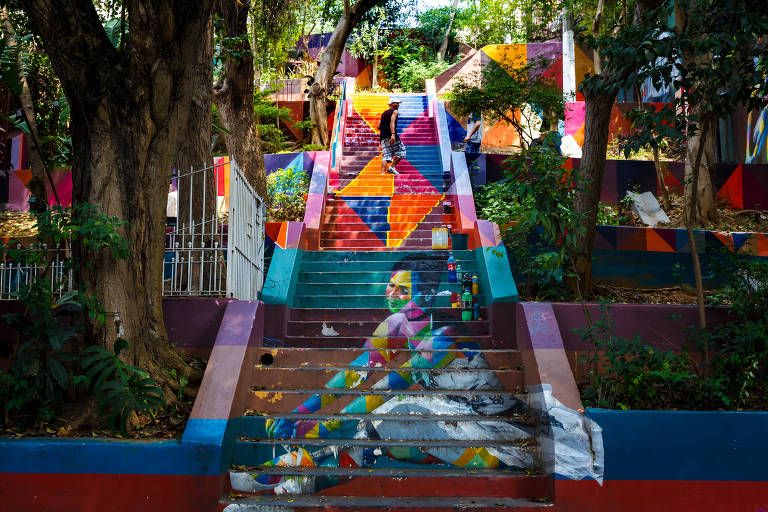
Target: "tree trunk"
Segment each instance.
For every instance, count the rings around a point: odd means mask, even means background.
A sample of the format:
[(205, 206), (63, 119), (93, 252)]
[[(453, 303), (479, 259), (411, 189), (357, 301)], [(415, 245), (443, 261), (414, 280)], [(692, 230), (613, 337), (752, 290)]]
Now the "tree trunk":
[(129, 259), (116, 261), (110, 254), (77, 244), (74, 257), (79, 261), (90, 263), (78, 272), (77, 281), (101, 301), (107, 313), (106, 324), (91, 321), (89, 332), (92, 341), (110, 348), (118, 336), (130, 341), (131, 348), (126, 357), (130, 363), (147, 369), (161, 383), (169, 381), (162, 367), (177, 368), (182, 376), (192, 372), (169, 347), (162, 314), (162, 277), (167, 194), (171, 173), (183, 135), (188, 132), (194, 89), (200, 82), (190, 75), (188, 65), (196, 61), (206, 43), (201, 37), (210, 17), (210, 0), (186, 1), (183, 6), (171, 1), (140, 2), (133, 0), (126, 1), (130, 30), (124, 52), (120, 52), (112, 46), (91, 3), (74, 0), (24, 0), (25, 9), (41, 38), (71, 106), (71, 128), (73, 143), (73, 202), (94, 204), (105, 214), (129, 222), (121, 229), (130, 247)]
[(609, 126), (612, 107), (617, 94), (615, 90), (611, 92), (603, 90), (596, 93), (584, 92), (586, 106), (585, 119), (585, 135), (582, 158), (580, 165), (580, 174), (587, 182), (574, 194), (574, 206), (577, 213), (584, 216), (584, 231), (578, 236), (582, 239), (578, 245), (582, 249), (577, 258), (575, 267), (578, 274), (581, 287), (585, 294), (589, 294), (592, 284), (591, 277), (592, 249), (602, 183), (606, 160)]
[[(684, 218), (691, 252), (697, 295), (697, 305), (700, 329), (706, 329), (706, 320), (703, 290), (703, 278), (693, 229), (697, 213), (699, 182), (702, 159), (705, 152), (706, 141), (710, 131), (711, 120), (707, 117), (701, 117), (700, 122), (700, 129), (697, 135), (695, 153), (691, 153), (692, 147), (688, 144), (686, 162), (686, 194), (684, 204)], [(709, 346), (705, 344), (704, 349), (705, 361), (709, 362)], [(688, 162), (693, 162), (692, 166)]]
[(452, 9), (449, 20), (448, 26), (438, 51), (438, 60), (444, 60), (446, 55), (449, 38), (458, 5), (458, 0), (453, 1)]
[(344, 0), (344, 11), (330, 38), (315, 75), (313, 83), (309, 90), (310, 118), (314, 124), (312, 130), (312, 144), (327, 146), (329, 142), (326, 101), (332, 80), (341, 58), (347, 40), (351, 32), (365, 14), (381, 0), (358, 0), (350, 6), (349, 0)]
[(670, 211), (671, 204), (668, 187), (666, 185), (665, 180), (665, 176), (667, 172), (666, 164), (661, 164), (658, 147), (653, 147), (654, 164), (657, 176), (657, 185), (662, 194), (663, 206), (666, 211)]
[[(714, 144), (715, 138), (714, 127), (715, 123), (704, 119), (705, 114), (700, 110), (697, 114), (700, 120), (699, 127), (695, 134), (688, 138), (686, 153), (685, 178), (685, 194), (684, 198), (685, 210), (691, 216), (685, 223), (693, 227), (716, 223), (719, 219), (719, 214), (717, 210), (716, 199), (710, 171), (714, 162)], [(697, 157), (701, 152), (701, 165), (695, 164)], [(694, 182), (697, 188), (694, 194)], [(692, 210), (691, 205), (696, 205)], [(696, 177), (694, 181), (694, 172)]]
[(239, 52), (239, 58), (226, 58), (221, 76), (214, 87), (214, 97), (223, 125), (230, 133), (224, 136), (228, 152), (243, 172), (248, 181), (260, 197), (267, 199), (266, 172), (259, 134), (253, 107), (254, 80), (253, 57), (248, 36), (248, 20), (250, 3), (234, 2), (227, 0), (219, 0), (216, 7), (217, 15), (223, 18), (226, 25), (226, 36), (231, 38), (243, 36), (240, 43), (230, 50)]
[[(196, 82), (191, 92), (191, 105), (186, 133), (182, 137), (174, 166), (179, 174), (186, 174), (193, 170), (207, 169), (201, 172), (196, 172), (193, 179), (185, 178), (177, 181), (178, 188), (176, 242), (185, 245), (190, 242), (195, 247), (212, 247), (217, 231), (217, 200), (213, 162), (211, 156), (212, 124), (213, 70), (211, 64), (213, 57), (213, 25), (211, 17), (205, 29), (200, 52), (196, 57), (196, 61), (187, 67), (188, 79), (192, 82)], [(190, 292), (203, 290), (210, 274), (214, 269), (209, 265), (202, 265), (192, 263), (190, 277), (185, 274), (189, 267), (183, 266), (177, 267), (175, 275), (176, 285)], [(202, 258), (210, 259), (212, 254), (201, 251), (179, 253), (195, 262), (200, 262)]]

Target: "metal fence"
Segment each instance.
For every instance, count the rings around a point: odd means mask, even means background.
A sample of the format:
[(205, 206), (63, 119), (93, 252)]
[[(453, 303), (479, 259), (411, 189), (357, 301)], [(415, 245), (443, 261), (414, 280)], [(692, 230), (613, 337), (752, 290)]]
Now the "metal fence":
[(230, 179), (228, 239), (227, 255), (228, 269), (226, 282), (227, 296), (245, 300), (255, 300), (262, 288), (264, 279), (264, 231), (265, 209), (263, 201), (259, 198), (234, 161), (232, 161)]
[[(17, 245), (16, 250), (22, 250), (26, 255), (19, 261), (10, 261), (7, 254), (3, 254), (0, 264), (0, 300), (15, 300), (23, 289), (44, 273), (54, 297), (58, 298), (65, 293), (73, 289), (73, 283), (72, 270), (69, 265), (70, 251), (68, 247), (50, 248), (46, 246), (37, 246), (33, 245), (24, 251), (21, 245)], [(30, 257), (34, 254), (40, 257), (36, 262)], [(46, 261), (39, 265), (38, 261)]]
[[(176, 175), (172, 184), (176, 189), (178, 214), (183, 202), (187, 205), (185, 218), (177, 215), (177, 226), (167, 233), (164, 269), (163, 294), (167, 296), (211, 296), (255, 300), (262, 287), (264, 263), (264, 203), (256, 194), (235, 162), (227, 163)], [(229, 186), (228, 195), (225, 185), (228, 181)]]
[[(181, 173), (174, 172), (169, 192), (167, 212), (169, 223), (166, 232), (162, 288), (164, 296), (194, 296), (227, 297), (245, 300), (256, 300), (262, 288), (264, 279), (264, 203), (256, 194), (237, 165), (232, 162)], [(0, 300), (14, 300), (23, 288), (44, 272), (56, 297), (73, 289), (73, 278), (69, 263), (70, 249), (32, 247), (24, 251), (25, 255), (12, 262), (6, 253), (0, 260)], [(41, 265), (33, 263), (29, 256), (34, 252), (46, 251), (47, 257), (36, 259), (47, 263)]]

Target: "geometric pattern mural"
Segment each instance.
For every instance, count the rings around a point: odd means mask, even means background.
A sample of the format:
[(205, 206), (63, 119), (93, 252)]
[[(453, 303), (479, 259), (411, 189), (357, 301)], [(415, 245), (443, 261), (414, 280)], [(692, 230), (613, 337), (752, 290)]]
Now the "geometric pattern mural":
[[(469, 78), (475, 75), (479, 75), (490, 62), (495, 62), (504, 66), (521, 66), (538, 58), (543, 57), (552, 62), (545, 70), (538, 72), (554, 79), (558, 86), (562, 89), (562, 43), (557, 41), (552, 43), (539, 43), (496, 45), (488, 45), (479, 50), (470, 51), (465, 58), (447, 70), (435, 77), (436, 92), (440, 97), (451, 91), (453, 85), (457, 80)], [(494, 125), (484, 126), (482, 145), (487, 146), (503, 146), (518, 145), (517, 133), (505, 123), (498, 123)], [(466, 119), (458, 119), (451, 115), (450, 102), (446, 102), (446, 106), (451, 144), (462, 142), (466, 134)]]
[[(397, 166), (399, 175), (381, 174), (381, 153), (376, 147), (379, 142), (378, 124), (382, 112), (388, 108), (386, 95), (355, 95), (352, 101), (352, 110), (348, 116), (344, 136), (344, 148), (357, 148), (356, 152), (345, 151), (345, 158), (355, 158), (344, 162), (344, 176), (339, 178), (334, 190), (337, 201), (336, 214), (345, 214), (345, 223), (358, 226), (346, 226), (345, 229), (366, 229), (375, 234), (382, 248), (397, 248), (444, 199), (437, 142), (434, 130), (425, 129), (424, 122), (429, 120), (425, 95), (399, 95), (402, 99), (397, 129), (406, 147), (407, 156)], [(334, 225), (327, 225), (326, 229), (334, 229)]]
[[(686, 229), (597, 225), (594, 240), (594, 250), (609, 251), (633, 251), (679, 253), (690, 253), (690, 246)], [(762, 257), (768, 257), (768, 234), (760, 233), (725, 233), (713, 231), (695, 230), (694, 235), (698, 253), (714, 253), (724, 248), (730, 251)]]

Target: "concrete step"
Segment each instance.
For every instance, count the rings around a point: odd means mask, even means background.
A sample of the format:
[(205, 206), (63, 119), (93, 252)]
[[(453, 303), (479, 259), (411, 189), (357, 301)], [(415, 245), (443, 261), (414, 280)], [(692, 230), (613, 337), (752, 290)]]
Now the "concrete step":
[[(375, 240), (333, 240), (321, 238), (320, 249), (356, 250), (375, 250), (378, 248), (395, 250), (399, 247), (384, 247), (384, 242)], [(417, 238), (413, 240), (412, 247), (425, 248), (431, 247), (431, 238)]]
[[(297, 292), (294, 298), (294, 306), (308, 308), (325, 308), (331, 305), (341, 308), (382, 308), (387, 307), (388, 301), (387, 297), (383, 293), (377, 294), (365, 294), (361, 295), (349, 294), (313, 293), (317, 290), (313, 290), (312, 294), (302, 294)], [(450, 295), (445, 296), (427, 296), (433, 300), (433, 307), (450, 308)], [(485, 295), (482, 293), (476, 296), (481, 307), (486, 306)]]
[[(332, 349), (347, 349), (360, 351), (360, 347), (363, 347), (367, 342), (369, 346), (375, 346), (374, 342), (378, 343), (381, 339), (380, 337), (364, 336), (343, 337), (291, 336), (286, 335), (285, 339), (281, 339), (279, 343), (275, 343), (275, 346), (280, 349), (287, 347), (300, 348), (312, 350), (319, 348)], [(504, 348), (502, 342), (493, 339), (486, 335), (480, 336), (461, 336), (462, 343), (473, 344), (471, 350), (475, 352), (482, 350), (488, 350), (500, 348)], [(398, 343), (405, 344), (407, 340), (405, 337), (389, 336), (387, 342), (393, 344)], [(335, 306), (341, 306), (344, 304), (340, 303)]]
[[(443, 263), (448, 256), (448, 251), (436, 250), (433, 251), (416, 251), (394, 257), (387, 255), (351, 251), (345, 254), (328, 253), (318, 252), (307, 252), (304, 256), (303, 262), (329, 261), (349, 263), (354, 262), (367, 262), (389, 261), (393, 264), (399, 261), (406, 256), (412, 256), (424, 261), (442, 261)], [(450, 252), (457, 262), (468, 261), (476, 262), (475, 252), (471, 250), (455, 250)]]
[[(256, 349), (255, 364), (261, 366), (272, 366), (285, 368), (311, 364), (316, 367), (338, 368), (343, 365), (347, 365), (358, 358), (363, 354), (374, 352), (387, 353), (393, 360), (392, 364), (398, 364), (397, 359), (401, 354), (407, 359), (412, 351), (406, 348), (406, 342), (401, 340), (394, 340), (386, 345), (392, 348), (382, 348), (380, 343), (377, 348), (362, 348), (368, 338), (356, 336), (355, 340), (363, 340), (356, 347), (333, 347), (327, 346), (326, 340), (320, 340), (316, 346), (312, 348), (280, 347), (260, 347)], [(522, 359), (520, 352), (515, 349), (496, 348), (494, 349), (472, 349), (472, 354), (481, 354), (490, 364), (493, 363), (498, 369), (521, 369)], [(436, 354), (455, 351), (452, 349), (431, 348), (430, 352)], [(488, 343), (488, 336), (475, 337), (478, 342)], [(357, 310), (335, 309), (345, 313), (351, 313)]]
[[(284, 508), (286, 512), (300, 512), (321, 508), (327, 512), (347, 511), (364, 512), (374, 512), (385, 510), (392, 512), (421, 512), (472, 509), (479, 512), (494, 511), (508, 511), (551, 506), (550, 498), (522, 498), (490, 497), (480, 491), (476, 497), (459, 496), (435, 497), (413, 496), (409, 497), (391, 496), (382, 497), (338, 495), (271, 495), (248, 497), (243, 496), (235, 500), (224, 499), (219, 504), (219, 509), (225, 512), (276, 512)], [(375, 489), (384, 489), (401, 487), (397, 481), (390, 478), (384, 483), (371, 483), (372, 478), (367, 478), (364, 488)], [(417, 483), (414, 478), (406, 476), (396, 478), (408, 478), (409, 484), (417, 485), (421, 489), (435, 487), (437, 477)], [(489, 483), (478, 477), (478, 488), (490, 488)], [(507, 486), (506, 482), (500, 486)]]
[[(326, 215), (323, 219), (324, 223), (323, 232), (335, 232), (337, 233), (344, 232), (370, 231), (371, 229), (368, 225), (357, 222), (342, 222), (338, 219), (328, 219)], [(409, 217), (409, 222), (418, 222), (418, 229), (430, 232), (434, 228), (438, 228), (441, 226), (441, 222), (419, 222), (420, 218), (416, 216)], [(398, 214), (398, 223), (403, 223), (404, 219)], [(387, 223), (386, 217), (382, 222), (382, 224)], [(345, 220), (351, 220), (351, 215)]]
[[(379, 270), (341, 271), (335, 268), (319, 271), (312, 272), (302, 268), (297, 282), (306, 283), (332, 282), (341, 283), (357, 283), (361, 282), (380, 283), (388, 283), (391, 273), (391, 268), (384, 270)], [(459, 285), (459, 283), (448, 283), (448, 270), (440, 269), (435, 271), (442, 284), (448, 285), (453, 284)], [(477, 276), (478, 268), (476, 264), (462, 264), (462, 272)]]
[(271, 414), (293, 410), (310, 399), (314, 400), (321, 395), (325, 395), (334, 400), (327, 408), (329, 413), (338, 412), (356, 400), (365, 400), (358, 397), (364, 397), (368, 400), (373, 400), (381, 404), (393, 398), (406, 397), (413, 401), (427, 401), (439, 399), (478, 400), (505, 400), (511, 402), (519, 400), (518, 394), (513, 393), (503, 388), (485, 389), (480, 390), (444, 389), (350, 389), (305, 388), (296, 389), (272, 386), (257, 386), (251, 389), (246, 407), (255, 411)]
[(431, 242), (431, 230), (420, 229), (418, 228), (410, 231), (402, 230), (370, 230), (348, 231), (336, 231), (331, 228), (321, 231), (321, 240), (328, 241), (339, 241), (344, 240), (355, 241), (374, 240), (399, 239), (414, 236), (418, 238), (429, 238)]
[[(370, 336), (381, 325), (381, 321), (351, 321), (343, 319), (338, 319), (334, 321), (289, 321), (287, 325), (287, 334), (294, 336), (315, 336), (319, 337), (332, 336)], [(489, 333), (489, 325), (487, 321), (462, 321), (456, 317), (440, 321), (441, 326), (461, 328), (474, 335), (485, 335)]]
[[(515, 387), (523, 388), (525, 384), (524, 372), (516, 369), (497, 370), (485, 369), (430, 369), (418, 368), (392, 369), (380, 368), (348, 369), (300, 367), (286, 369), (267, 367), (254, 368), (255, 383), (260, 382), (268, 383), (266, 389), (278, 391), (288, 388), (293, 391), (324, 389), (324, 393), (335, 393), (337, 387), (341, 388), (346, 383), (361, 383), (355, 388), (366, 394), (373, 392), (373, 386), (389, 386), (388, 390), (397, 391), (412, 386), (427, 379), (434, 383), (436, 379), (453, 380), (462, 380), (466, 382), (474, 382), (479, 377), (484, 380), (496, 378)], [(473, 441), (469, 446), (484, 446)], [(444, 392), (456, 393), (458, 389), (451, 389)], [(339, 382), (333, 386), (331, 382)]]

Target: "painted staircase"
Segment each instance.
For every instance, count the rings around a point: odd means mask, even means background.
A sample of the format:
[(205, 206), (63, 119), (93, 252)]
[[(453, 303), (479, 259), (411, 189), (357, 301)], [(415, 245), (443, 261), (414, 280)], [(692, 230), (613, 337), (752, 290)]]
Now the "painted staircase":
[[(446, 262), (448, 251), (431, 251), (431, 228), (443, 222), (441, 203), (450, 180), (441, 165), (434, 120), (427, 115), (425, 95), (405, 96), (398, 126), (409, 155), (398, 167), (400, 176), (381, 175), (376, 126), (387, 97), (356, 95), (346, 113), (343, 156), (336, 172), (329, 176), (331, 194), (327, 197), (318, 251), (296, 251), (290, 297), (273, 311), (284, 311), (279, 339), (272, 338), (256, 355), (249, 397), (232, 455), (229, 487), (218, 508), (227, 512), (325, 510), (354, 511), (394, 510), (431, 511), (471, 508), (477, 510), (527, 510), (551, 504), (552, 479), (542, 471), (542, 450), (536, 441), (539, 418), (527, 402), (524, 371), (519, 350), (491, 334), (485, 290), (476, 295), (480, 307), (478, 320), (461, 321), (459, 308), (450, 308), (450, 292), (460, 292), (460, 284), (449, 282)], [(477, 251), (459, 250), (451, 252), (464, 272), (479, 276), (483, 262)], [(277, 278), (279, 262), (269, 269), (272, 280)]]
[(327, 199), (321, 231), (320, 250), (410, 250), (431, 248), (431, 228), (442, 224), (442, 202), (447, 182), (440, 161), (440, 156), (434, 120), (428, 117), (427, 98), (423, 95), (400, 95), (403, 101), (399, 109), (398, 130), (408, 155), (397, 165), (399, 175), (382, 175), (378, 125), (381, 113), (387, 109), (387, 95), (355, 95), (351, 101), (354, 106), (346, 116), (343, 136), (344, 150), (339, 169), (331, 175), (332, 192)]

